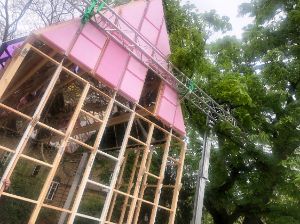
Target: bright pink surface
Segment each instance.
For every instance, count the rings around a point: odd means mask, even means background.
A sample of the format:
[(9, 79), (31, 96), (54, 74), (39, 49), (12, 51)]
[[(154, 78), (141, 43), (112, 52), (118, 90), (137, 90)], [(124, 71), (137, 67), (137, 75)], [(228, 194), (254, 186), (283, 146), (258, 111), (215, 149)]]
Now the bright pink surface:
[(177, 105), (178, 95), (177, 97), (177, 92), (172, 88), (168, 85), (166, 85), (168, 84), (164, 85), (163, 92), (162, 94), (164, 98), (166, 98), (172, 103), (175, 105)]
[(158, 40), (157, 47), (165, 56), (169, 56), (171, 53), (169, 41), (168, 35), (165, 22), (164, 22), (161, 28), (161, 32)]
[(170, 126), (171, 126), (182, 135), (185, 135), (185, 130), (184, 121), (183, 117), (180, 103), (177, 92), (172, 88), (168, 85), (165, 84), (162, 90), (161, 96), (156, 113), (159, 118), (165, 122)]
[(128, 70), (134, 74), (140, 79), (143, 81), (145, 80), (146, 74), (148, 69), (136, 59), (133, 57), (131, 57), (128, 64), (127, 69)]
[(160, 0), (151, 0), (150, 3), (146, 16), (157, 29), (159, 29), (162, 23), (162, 18), (163, 20), (164, 14), (163, 10), (162, 1)]
[(144, 19), (141, 29), (141, 34), (143, 35), (154, 45), (156, 44), (156, 40), (158, 35), (158, 31), (159, 32), (157, 28), (150, 23), (149, 21), (145, 20)]
[(87, 23), (84, 27), (82, 31), (82, 34), (92, 42), (96, 45), (101, 48), (103, 48), (104, 45), (107, 38), (104, 34), (93, 25), (91, 23)]
[(101, 52), (100, 48), (85, 37), (83, 35), (79, 35), (79, 36), (75, 44), (70, 53), (71, 58), (72, 58), (80, 65), (88, 69), (88, 70), (92, 70), (94, 69), (99, 57)]
[(121, 79), (128, 61), (129, 55), (125, 49), (121, 47), (116, 43), (112, 41), (109, 41), (101, 60), (98, 68), (96, 71), (96, 75), (100, 77), (101, 79), (112, 87), (116, 89), (119, 85)]
[(121, 93), (129, 98), (135, 102), (138, 102), (142, 91), (147, 72), (147, 68), (133, 57), (130, 57), (128, 64), (127, 69), (121, 83), (120, 88)]
[(181, 108), (180, 102), (178, 102), (175, 114), (173, 125), (174, 129), (176, 129), (180, 134), (185, 135), (186, 133), (184, 122), (183, 116)]
[(41, 36), (53, 46), (53, 45), (60, 50), (64, 52), (67, 50), (71, 43), (80, 25), (80, 21), (81, 20), (77, 19), (76, 20), (72, 20), (56, 25), (54, 25), (50, 27), (45, 29), (41, 31)]
[(158, 109), (157, 114), (158, 117), (165, 122), (170, 126), (172, 126), (176, 110), (176, 105), (173, 104), (165, 98), (163, 96), (160, 101)]
[(144, 1), (134, 1), (136, 2), (132, 2), (129, 4), (122, 6), (121, 5), (118, 9), (119, 16), (120, 15), (129, 23), (135, 28), (138, 29), (139, 27), (140, 21), (142, 20), (144, 13), (145, 8), (147, 3)]
[(119, 90), (126, 96), (132, 100), (132, 101), (137, 102), (139, 99), (143, 88), (144, 82), (145, 81), (141, 80), (129, 71), (126, 71), (121, 83)]

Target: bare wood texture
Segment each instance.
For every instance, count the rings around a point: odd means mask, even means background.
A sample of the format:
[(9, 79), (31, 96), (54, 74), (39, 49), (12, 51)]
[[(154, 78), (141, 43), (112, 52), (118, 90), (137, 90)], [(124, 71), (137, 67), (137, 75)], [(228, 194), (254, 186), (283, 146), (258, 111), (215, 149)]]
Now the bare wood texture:
[(78, 118), (79, 114), (89, 90), (90, 86), (89, 84), (86, 84), (83, 91), (75, 110), (73, 115), (69, 123), (68, 128), (67, 128), (65, 137), (62, 142), (61, 145), (60, 149), (55, 158), (53, 163), (53, 167), (50, 171), (50, 172), (45, 182), (39, 197), (38, 202), (30, 218), (29, 222), (30, 224), (34, 224), (35, 223), (39, 213), (42, 206), (42, 204), (46, 196), (48, 190), (52, 181), (57, 170), (64, 152), (65, 148), (66, 147), (72, 131)]
[(15, 74), (19, 68), (25, 57), (27, 53), (30, 49), (30, 44), (27, 43), (22, 49), (17, 57), (14, 57), (6, 69), (0, 80), (0, 97), (2, 103), (2, 97), (7, 88)]
[[(103, 224), (106, 219), (107, 215), (111, 199), (113, 194), (113, 190), (111, 189), (115, 188), (115, 186), (119, 172), (124, 156), (128, 140), (129, 135), (132, 127), (135, 116), (135, 112), (133, 111), (130, 116), (128, 123), (123, 140), (121, 148), (119, 154), (118, 161), (116, 164), (114, 172), (111, 180), (110, 189), (105, 201), (100, 219), (101, 219)], [(133, 110), (135, 110), (136, 106), (135, 104)]]
[(172, 132), (168, 135), (166, 144), (164, 148), (164, 152), (162, 160), (162, 163), (160, 171), (159, 178), (157, 185), (157, 187), (155, 193), (154, 204), (155, 204), (152, 209), (151, 214), (150, 220), (150, 224), (154, 224), (157, 212), (160, 197), (163, 181), (167, 163), (168, 155), (170, 147), (170, 145), (172, 137)]
[(146, 164), (149, 152), (150, 152), (151, 142), (154, 129), (154, 124), (152, 123), (149, 129), (146, 145), (147, 145), (146, 149), (144, 151), (141, 162), (140, 167), (138, 174), (134, 191), (133, 196), (134, 197), (131, 203), (129, 212), (128, 214), (127, 223), (132, 223), (134, 213), (136, 206), (138, 196), (143, 176), (146, 170)]
[(0, 185), (0, 197), (4, 189), (2, 186), (3, 186), (3, 180), (5, 179), (9, 179), (11, 174), (13, 171), (22, 152), (25, 147), (27, 142), (29, 139), (29, 137), (33, 131), (36, 124), (37, 123), (49, 97), (55, 85), (55, 84), (59, 77), (60, 73), (62, 69), (62, 63), (61, 63), (56, 70), (40, 102), (34, 114), (21, 139), (9, 164), (4, 172)]
[(178, 169), (177, 170), (177, 174), (174, 191), (173, 194), (171, 209), (172, 210), (170, 214), (169, 223), (169, 224), (173, 224), (175, 221), (176, 212), (178, 199), (179, 194), (181, 187), (181, 182), (183, 171), (183, 162), (185, 158), (186, 148), (187, 146), (185, 142), (183, 142), (180, 156)]
[(95, 158), (97, 154), (97, 149), (99, 146), (108, 121), (110, 115), (114, 104), (114, 100), (116, 95), (116, 92), (113, 97), (110, 101), (107, 107), (103, 121), (102, 125), (99, 131), (94, 144), (94, 149), (91, 154), (89, 159), (80, 184), (77, 195), (76, 195), (72, 209), (72, 213), (69, 218), (68, 223), (68, 224), (72, 224), (74, 221), (76, 213), (79, 207), (80, 201), (84, 192), (84, 190), (88, 182), (88, 178), (90, 174)]
[[(139, 149), (137, 153), (136, 152), (136, 157), (134, 161), (133, 168), (130, 177), (126, 194), (130, 194), (131, 191), (133, 186), (134, 186), (134, 183), (133, 183), (137, 168), (137, 166), (139, 159), (141, 151)], [(119, 223), (123, 223), (124, 218), (126, 211), (127, 206), (129, 198), (128, 196), (125, 196), (125, 199), (122, 206), (121, 210), (121, 214), (119, 219)]]

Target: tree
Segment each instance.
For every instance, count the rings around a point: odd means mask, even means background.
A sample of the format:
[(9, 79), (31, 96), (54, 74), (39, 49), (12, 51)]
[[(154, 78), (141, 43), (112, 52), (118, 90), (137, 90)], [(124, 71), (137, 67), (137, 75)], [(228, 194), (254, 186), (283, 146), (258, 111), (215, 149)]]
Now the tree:
[(0, 37), (2, 42), (4, 42), (15, 37), (19, 23), (26, 14), (33, 1), (34, 0), (7, 1), (9, 0), (0, 0)]
[[(299, 214), (295, 211), (300, 209), (299, 198), (299, 164), (300, 127), (299, 82), (299, 1), (273, 1), (261, 0), (244, 4), (241, 11), (255, 16), (255, 24), (249, 26), (245, 33), (245, 37), (241, 42), (234, 37), (225, 37), (207, 46), (205, 40), (207, 23), (215, 20), (203, 20), (203, 14), (199, 14), (190, 5), (181, 7), (178, 1), (165, 1), (165, 5), (173, 53), (172, 58), (173, 62), (196, 81), (199, 85), (217, 100), (220, 104), (229, 109), (238, 121), (239, 128), (235, 129), (225, 123), (220, 123), (215, 126), (214, 130), (216, 141), (212, 152), (210, 172), (210, 182), (207, 187), (205, 197), (205, 207), (215, 223), (233, 223), (237, 222), (250, 223), (298, 223), (300, 219)], [(205, 127), (204, 117), (188, 102), (184, 102), (186, 118), (189, 130), (190, 149), (187, 153), (184, 180), (178, 212), (178, 223), (186, 223), (191, 218), (192, 202), (198, 158), (201, 141), (201, 136)]]
[(75, 13), (75, 9), (73, 5), (70, 4), (68, 0), (32, 0), (34, 1), (30, 8), (31, 12), (37, 16), (40, 19), (35, 26), (48, 26), (52, 24), (67, 20), (74, 17)]

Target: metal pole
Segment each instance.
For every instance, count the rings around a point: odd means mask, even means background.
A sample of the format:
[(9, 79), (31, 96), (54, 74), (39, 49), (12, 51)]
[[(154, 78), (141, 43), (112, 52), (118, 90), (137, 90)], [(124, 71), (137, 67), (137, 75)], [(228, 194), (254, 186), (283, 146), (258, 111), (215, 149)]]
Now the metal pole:
[(211, 131), (209, 123), (209, 119), (207, 117), (207, 125), (209, 129), (205, 131), (203, 143), (202, 157), (199, 164), (199, 173), (197, 179), (197, 183), (195, 195), (194, 209), (193, 214), (193, 218), (191, 222), (191, 224), (201, 224), (202, 216), (203, 205), (205, 188), (206, 183), (208, 179), (208, 173), (210, 154), (212, 141), (211, 140)]

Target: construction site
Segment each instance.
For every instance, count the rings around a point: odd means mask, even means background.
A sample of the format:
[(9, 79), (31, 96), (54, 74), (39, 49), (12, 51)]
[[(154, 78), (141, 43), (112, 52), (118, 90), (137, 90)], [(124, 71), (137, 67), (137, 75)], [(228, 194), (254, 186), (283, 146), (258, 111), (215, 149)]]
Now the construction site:
[[(109, 223), (114, 224), (140, 224), (145, 223), (171, 224), (175, 223), (178, 200), (182, 184), (183, 169), (186, 151), (189, 143), (181, 105), (183, 99), (189, 100), (206, 118), (209, 127), (219, 120), (227, 122), (233, 127), (237, 126), (235, 119), (215, 101), (169, 61), (171, 52), (162, 0), (134, 1), (113, 8), (104, 1), (98, 1), (82, 1), (82, 5), (73, 5), (82, 16), (33, 31), (29, 36), (4, 43), (1, 48), (0, 89), (0, 223), (77, 224)], [(201, 166), (201, 174), (198, 178), (195, 210), (200, 217), (194, 217), (196, 224), (200, 223), (205, 184), (208, 178), (209, 155), (211, 144), (208, 132), (204, 139)]]

